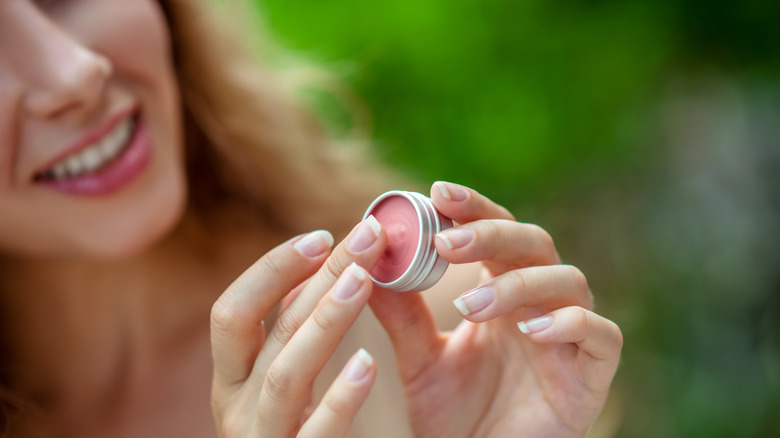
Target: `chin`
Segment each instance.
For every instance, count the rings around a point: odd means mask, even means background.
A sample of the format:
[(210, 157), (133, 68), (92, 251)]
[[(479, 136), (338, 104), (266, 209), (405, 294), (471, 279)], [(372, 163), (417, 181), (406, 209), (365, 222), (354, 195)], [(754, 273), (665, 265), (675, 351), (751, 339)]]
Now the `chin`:
[(78, 246), (82, 248), (82, 254), (88, 258), (108, 261), (129, 258), (140, 255), (165, 241), (173, 232), (181, 222), (187, 205), (186, 189), (182, 188), (169, 190), (168, 196), (159, 196), (156, 202), (150, 202), (136, 208), (126, 214), (117, 214), (101, 223), (110, 225), (100, 225), (88, 230), (84, 230), (83, 238)]

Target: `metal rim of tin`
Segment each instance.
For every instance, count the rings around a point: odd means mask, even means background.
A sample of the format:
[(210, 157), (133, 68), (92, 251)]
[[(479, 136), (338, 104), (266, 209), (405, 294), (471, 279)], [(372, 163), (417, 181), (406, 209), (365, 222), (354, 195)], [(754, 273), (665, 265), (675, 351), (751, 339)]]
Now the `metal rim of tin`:
[(373, 201), (364, 214), (363, 219), (367, 218), (376, 206), (385, 199), (394, 196), (401, 196), (411, 203), (416, 213), (419, 225), (419, 238), (413, 259), (404, 273), (396, 279), (386, 283), (378, 281), (372, 276), (371, 277), (375, 284), (382, 287), (400, 292), (411, 291), (420, 291), (430, 288), (442, 277), (448, 266), (448, 262), (438, 256), (434, 243), (435, 236), (442, 230), (453, 227), (451, 220), (440, 214), (434, 207), (430, 198), (416, 192), (393, 190), (381, 195)]

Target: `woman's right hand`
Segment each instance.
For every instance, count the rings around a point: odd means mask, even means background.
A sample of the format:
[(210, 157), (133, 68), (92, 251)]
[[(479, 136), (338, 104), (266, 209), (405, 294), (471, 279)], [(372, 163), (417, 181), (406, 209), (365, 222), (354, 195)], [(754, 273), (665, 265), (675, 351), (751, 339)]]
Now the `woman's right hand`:
[[(292, 239), (271, 250), (233, 282), (213, 306), (211, 317), (211, 339), (214, 368), (212, 387), (212, 406), (219, 436), (225, 438), (256, 436), (288, 437), (293, 436), (346, 436), (355, 416), (365, 400), (376, 376), (376, 367), (370, 355), (361, 349), (353, 355), (316, 407), (310, 407), (313, 382), (365, 305), (373, 287), (365, 268), (372, 268), (386, 247), (386, 235), (377, 222), (371, 217), (355, 227), (348, 237), (330, 253), (333, 238), (326, 231), (317, 231)], [(265, 327), (264, 321), (284, 298), (285, 305), (271, 328)]]

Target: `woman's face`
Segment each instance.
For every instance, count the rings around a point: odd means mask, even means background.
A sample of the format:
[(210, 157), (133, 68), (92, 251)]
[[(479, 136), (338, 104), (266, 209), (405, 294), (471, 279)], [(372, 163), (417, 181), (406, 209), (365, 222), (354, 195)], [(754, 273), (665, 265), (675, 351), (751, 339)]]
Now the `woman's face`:
[(0, 0), (0, 253), (37, 257), (113, 257), (131, 254), (155, 242), (175, 224), (181, 215), (186, 196), (178, 95), (170, 56), (167, 26), (158, 4), (152, 0)]

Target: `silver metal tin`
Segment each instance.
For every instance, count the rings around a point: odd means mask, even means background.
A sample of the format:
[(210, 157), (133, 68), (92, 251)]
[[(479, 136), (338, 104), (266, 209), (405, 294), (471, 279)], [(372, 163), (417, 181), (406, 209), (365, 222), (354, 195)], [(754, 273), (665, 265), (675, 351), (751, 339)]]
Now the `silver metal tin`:
[(420, 291), (430, 288), (442, 277), (448, 266), (448, 262), (438, 256), (434, 243), (436, 234), (453, 226), (451, 219), (444, 216), (436, 210), (430, 198), (416, 192), (395, 190), (384, 193), (374, 200), (364, 214), (363, 219), (367, 218), (379, 203), (392, 196), (399, 196), (409, 201), (415, 210), (419, 224), (419, 238), (414, 257), (409, 267), (399, 278), (387, 283), (379, 282), (372, 276), (374, 283), (382, 287), (400, 292), (411, 291)]

